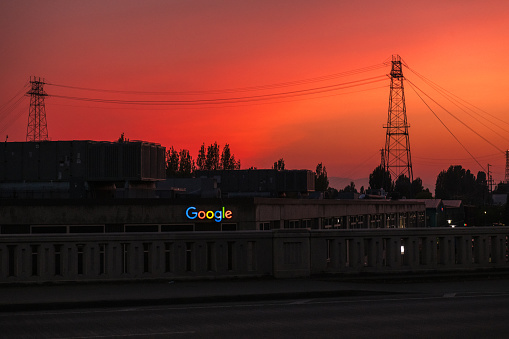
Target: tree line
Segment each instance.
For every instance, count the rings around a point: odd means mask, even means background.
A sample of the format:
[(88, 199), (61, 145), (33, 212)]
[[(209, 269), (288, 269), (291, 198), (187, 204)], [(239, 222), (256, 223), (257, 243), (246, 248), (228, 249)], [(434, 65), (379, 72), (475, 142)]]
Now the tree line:
[[(167, 177), (192, 177), (196, 170), (240, 170), (241, 163), (232, 152), (228, 143), (222, 148), (215, 142), (207, 147), (204, 142), (198, 151), (196, 162), (192, 157), (188, 149), (182, 149), (178, 151), (173, 147), (169, 148), (166, 155), (166, 171)], [(447, 169), (440, 172), (437, 177), (435, 185), (435, 199), (460, 200), (467, 204), (481, 205), (489, 201), (489, 194), (486, 172), (479, 171), (476, 176), (469, 170), (464, 169), (461, 165), (451, 166)], [(422, 180), (418, 177), (412, 181), (404, 174), (393, 180), (391, 173), (379, 164), (369, 176), (369, 185), (368, 189), (375, 190), (383, 189), (390, 198), (429, 199), (434, 196), (428, 189), (423, 187)], [(344, 192), (368, 193), (362, 186), (358, 192), (353, 182), (339, 190), (330, 187), (326, 167), (320, 162), (315, 169), (315, 191), (325, 192), (325, 198), (337, 198), (339, 194)], [(285, 170), (285, 163), (283, 158), (274, 162), (273, 169), (280, 170)]]
[[(435, 189), (435, 198), (447, 200), (462, 200), (465, 204), (478, 205), (482, 205), (488, 202), (490, 198), (488, 188), (487, 176), (485, 172), (479, 171), (476, 176), (469, 170), (465, 169), (460, 165), (451, 165), (448, 169), (440, 172), (436, 178)], [(355, 182), (351, 182), (342, 189), (337, 190), (333, 188), (328, 188), (326, 197), (333, 198), (337, 198), (340, 193), (352, 192), (361, 194), (370, 193), (370, 190), (383, 190), (390, 198), (429, 199), (433, 198), (432, 192), (428, 189), (423, 187), (422, 179), (418, 177), (412, 181), (406, 175), (400, 175), (394, 182), (390, 172), (380, 165), (378, 165), (369, 176), (369, 186), (367, 190), (362, 186), (359, 191), (355, 186)]]
[[(485, 172), (481, 171), (477, 172), (477, 177), (469, 170), (465, 169), (460, 165), (451, 165), (448, 169), (440, 172), (436, 178), (435, 189), (435, 198), (449, 200), (461, 200), (467, 204), (480, 205), (485, 203), (489, 200), (487, 176)], [(378, 189), (382, 188), (387, 192), (392, 193), (400, 197), (425, 199), (433, 197), (429, 189), (424, 189), (420, 178), (417, 178), (411, 182), (409, 178), (403, 175), (399, 176), (393, 183), (390, 173), (380, 165), (369, 175), (369, 182), (370, 188)]]
[(214, 143), (206, 147), (204, 142), (200, 147), (196, 161), (192, 157), (187, 149), (176, 150), (173, 146), (168, 149), (166, 155), (166, 177), (192, 177), (196, 170), (229, 170), (240, 169), (241, 164), (240, 160), (236, 159), (230, 148), (229, 144), (225, 144), (221, 152), (220, 147), (215, 141)]
[[(320, 163), (316, 165), (315, 176), (315, 191), (324, 192), (326, 192), (329, 188), (329, 179), (328, 179), (326, 167), (321, 163)], [(278, 170), (285, 170), (285, 163), (283, 158), (280, 159), (273, 163), (273, 169)]]
[[(168, 149), (166, 153), (166, 177), (193, 177), (196, 170), (239, 170), (241, 166), (240, 160), (237, 160), (231, 150), (229, 144), (225, 144), (221, 153), (219, 144), (216, 142), (206, 147), (204, 143), (200, 147), (196, 162), (192, 157), (187, 149), (176, 150), (173, 146)], [(329, 181), (327, 175), (326, 167), (321, 162), (316, 166), (315, 191), (327, 191), (329, 188)], [(278, 170), (285, 170), (285, 163), (283, 158), (274, 162), (273, 169)]]

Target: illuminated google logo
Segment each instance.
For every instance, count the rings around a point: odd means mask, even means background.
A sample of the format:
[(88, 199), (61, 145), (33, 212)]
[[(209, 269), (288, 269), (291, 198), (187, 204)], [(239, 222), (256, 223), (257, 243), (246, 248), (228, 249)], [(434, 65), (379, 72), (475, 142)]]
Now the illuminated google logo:
[(213, 219), (217, 222), (221, 222), (222, 218), (231, 219), (232, 217), (232, 211), (230, 210), (225, 210), (225, 207), (222, 207), (222, 210), (212, 211), (211, 210), (207, 211), (202, 211), (204, 210), (197, 211), (196, 207), (189, 207), (186, 211), (186, 217), (192, 220), (197, 218), (200, 219)]

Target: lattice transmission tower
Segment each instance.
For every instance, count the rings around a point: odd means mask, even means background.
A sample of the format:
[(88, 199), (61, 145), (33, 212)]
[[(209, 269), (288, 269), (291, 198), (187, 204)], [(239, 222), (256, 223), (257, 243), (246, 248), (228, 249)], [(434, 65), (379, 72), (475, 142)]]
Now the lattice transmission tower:
[(505, 175), (505, 182), (508, 183), (509, 183), (509, 150), (507, 150), (506, 153), (506, 158)]
[(390, 172), (393, 181), (397, 180), (399, 176), (404, 175), (408, 177), (412, 183), (413, 176), (408, 128), (410, 127), (407, 121), (403, 79), (402, 62), (400, 55), (392, 55), (392, 66), (390, 74), (391, 81), (390, 86), (390, 90), (387, 125), (383, 127), (386, 128), (385, 159), (385, 169)]
[(41, 141), (48, 140), (48, 134), (44, 99), (48, 94), (43, 90), (44, 78), (41, 82), (41, 78), (32, 77), (30, 78), (31, 88), (27, 93), (30, 97), (30, 104), (28, 121), (26, 141)]

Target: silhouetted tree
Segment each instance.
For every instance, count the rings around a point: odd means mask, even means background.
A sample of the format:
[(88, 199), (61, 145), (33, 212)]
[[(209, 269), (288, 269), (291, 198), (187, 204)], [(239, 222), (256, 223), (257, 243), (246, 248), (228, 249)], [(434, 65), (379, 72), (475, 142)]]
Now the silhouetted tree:
[(422, 179), (418, 177), (411, 182), (409, 178), (404, 175), (400, 175), (396, 181), (394, 187), (394, 191), (398, 193), (399, 197), (411, 199), (415, 198), (422, 199), (429, 199), (433, 197), (431, 193), (428, 188), (425, 190), (422, 183)]
[(179, 171), (178, 175), (184, 177), (191, 177), (193, 174), (195, 170), (195, 165), (194, 161), (190, 155), (189, 151), (183, 148), (180, 152), (180, 156)]
[(422, 191), (424, 190), (424, 189), (421, 178), (417, 177), (416, 180), (415, 178), (411, 184), (411, 188), (412, 196), (414, 197)]
[(221, 156), (221, 161), (220, 166), (221, 164), (221, 169), (228, 170), (235, 170), (240, 169), (240, 160), (236, 161), (235, 157), (231, 152), (229, 145), (230, 144), (226, 144), (223, 149)]
[(345, 186), (345, 188), (339, 192), (349, 192), (358, 193), (357, 189), (355, 188), (355, 184), (352, 180), (349, 185)]
[(390, 172), (386, 170), (380, 165), (379, 166), (375, 168), (371, 174), (369, 176), (369, 187), (372, 189), (383, 189), (387, 192), (393, 191), (392, 190), (392, 181)]
[(215, 170), (220, 169), (220, 154), (219, 147), (216, 141), (214, 144), (212, 144), (207, 148), (207, 152), (205, 162), (205, 166), (207, 170)]
[(206, 168), (206, 157), (205, 144), (203, 143), (200, 148), (198, 154), (196, 165), (199, 170), (205, 170)]
[(400, 196), (401, 197), (410, 198), (414, 197), (412, 195), (412, 185), (409, 178), (406, 176), (402, 174), (397, 179), (394, 186), (394, 191), (398, 192)]
[(167, 151), (166, 158), (166, 176), (169, 177), (176, 177), (179, 169), (179, 153), (172, 147)]
[(432, 199), (433, 197), (432, 193), (430, 192), (428, 188), (426, 188), (414, 195), (414, 198), (417, 199)]
[(478, 203), (485, 203), (489, 202), (490, 197), (489, 194), (489, 190), (487, 176), (485, 172), (479, 170), (476, 180), (475, 195), (478, 199)]
[(191, 177), (195, 170), (195, 165), (194, 161), (190, 155), (189, 150), (183, 149), (178, 152), (172, 147), (170, 147), (167, 152), (167, 158), (166, 171), (167, 177)]
[(479, 204), (483, 203), (483, 196), (479, 196), (479, 192), (483, 192), (486, 188), (485, 176), (484, 172), (478, 174), (481, 178), (477, 180), (473, 174), (468, 170), (463, 169), (461, 165), (451, 166), (445, 172), (445, 170), (439, 173), (437, 177), (435, 189), (435, 197), (441, 199), (457, 199), (469, 204)]
[(321, 164), (323, 163), (319, 163), (316, 167), (316, 170), (315, 175), (316, 173), (315, 182), (315, 190), (324, 192), (328, 190), (329, 185), (329, 181), (327, 175), (326, 167)]
[(430, 199), (432, 198), (432, 194), (429, 190), (428, 188), (424, 189), (422, 182), (422, 179), (418, 177), (418, 178), (414, 179), (411, 186), (412, 198), (419, 199)]
[(229, 144), (225, 144), (221, 155), (220, 168), (226, 170), (230, 170), (235, 168), (235, 161), (234, 156), (232, 156), (230, 149)]
[(285, 170), (285, 163), (283, 158), (279, 159), (278, 161), (274, 162), (273, 169), (280, 170)]
[(331, 199), (337, 199), (338, 197), (339, 191), (336, 189), (332, 187), (328, 187), (328, 188), (324, 195), (324, 198)]

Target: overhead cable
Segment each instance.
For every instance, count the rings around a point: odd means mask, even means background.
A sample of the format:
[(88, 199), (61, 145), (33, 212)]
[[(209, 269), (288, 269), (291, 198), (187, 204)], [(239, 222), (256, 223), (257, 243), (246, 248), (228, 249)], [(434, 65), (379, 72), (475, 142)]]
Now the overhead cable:
[(268, 94), (264, 94), (249, 96), (233, 97), (206, 99), (184, 100), (132, 100), (112, 99), (94, 98), (58, 95), (52, 94), (52, 97), (72, 100), (93, 102), (111, 104), (134, 105), (192, 105), (215, 104), (223, 104), (251, 102), (280, 99), (302, 96), (306, 96), (341, 90), (382, 81), (387, 77), (384, 75), (374, 77), (353, 81), (337, 84), (306, 89), (283, 92)]
[(463, 144), (445, 124), (431, 108), (421, 96), (417, 91), (416, 88), (420, 90), (422, 93), (422, 90), (421, 90), (410, 81), (408, 79), (406, 80), (410, 83), (411, 87), (417, 95), (439, 121), (444, 127), (453, 137), (462, 147), (483, 170), (486, 171), (485, 169), (475, 157)]
[(504, 151), (494, 144), (488, 140), (468, 125), (445, 108), (423, 91), (417, 86), (410, 81), (410, 80), (406, 79), (409, 83), (420, 91), (437, 105), (445, 111), (464, 126), (482, 139), (489, 144), (501, 152), (505, 154), (505, 151)]
[[(456, 102), (462, 102), (461, 104), (469, 110), (488, 121), (494, 125), (500, 128), (506, 132), (509, 132), (509, 131), (503, 128), (499, 125), (489, 120), (484, 116), (481, 115), (473, 109), (470, 107), (472, 107), (501, 122), (505, 124), (509, 125), (509, 123), (489, 113), (463, 99), (451, 92), (427, 78), (410, 67), (406, 66), (409, 70), (420, 78), (437, 91), (441, 93), (445, 97), (449, 97), (448, 100), (453, 101), (450, 97), (454, 97)], [(447, 96), (444, 92), (449, 94)]]
[(98, 92), (138, 95), (195, 95), (220, 94), (255, 91), (267, 90), (301, 85), (332, 80), (339, 78), (358, 74), (375, 70), (386, 67), (386, 64), (382, 63), (353, 70), (317, 77), (299, 80), (264, 85), (235, 88), (231, 88), (214, 90), (192, 91), (134, 91), (110, 89), (103, 89), (82, 87), (59, 84), (51, 83), (46, 83), (46, 85), (71, 89)]

